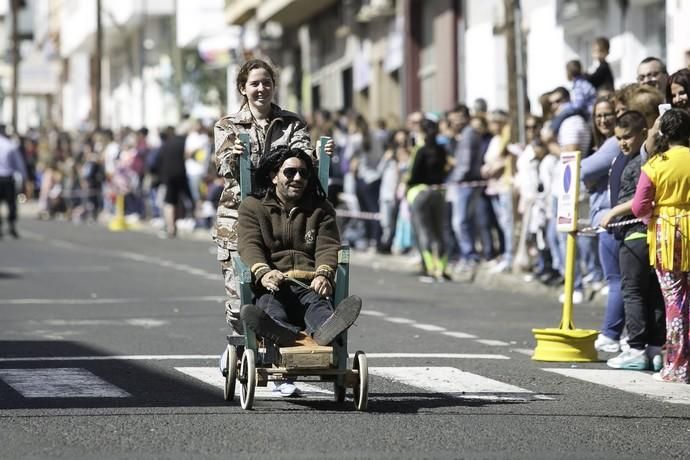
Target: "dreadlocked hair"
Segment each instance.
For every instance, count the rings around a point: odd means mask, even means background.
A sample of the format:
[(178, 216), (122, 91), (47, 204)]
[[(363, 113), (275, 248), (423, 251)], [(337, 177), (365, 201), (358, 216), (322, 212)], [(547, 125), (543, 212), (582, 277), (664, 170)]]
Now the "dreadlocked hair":
[(275, 186), (272, 181), (273, 176), (278, 173), (283, 163), (290, 158), (295, 157), (303, 161), (308, 172), (308, 178), (304, 193), (307, 196), (314, 196), (320, 198), (326, 199), (327, 195), (320, 183), (316, 169), (313, 160), (307, 153), (300, 149), (296, 148), (290, 148), (284, 145), (280, 145), (272, 148), (268, 155), (261, 157), (258, 166), (252, 170), (253, 178), (253, 190), (252, 195), (259, 199), (263, 198), (269, 194), (275, 194)]

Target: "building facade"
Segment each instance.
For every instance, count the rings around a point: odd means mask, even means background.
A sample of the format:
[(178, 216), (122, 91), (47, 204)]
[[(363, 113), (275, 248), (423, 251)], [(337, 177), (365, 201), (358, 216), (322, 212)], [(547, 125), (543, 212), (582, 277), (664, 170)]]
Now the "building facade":
[[(490, 108), (509, 108), (508, 48), (510, 44), (505, 11), (518, 0), (243, 0), (101, 0), (103, 36), (101, 94), (96, 96), (96, 0), (28, 0), (32, 47), (23, 46), (19, 110), (22, 130), (37, 124), (54, 123), (68, 130), (87, 128), (93, 124), (96, 97), (100, 97), (103, 126), (158, 127), (176, 123), (187, 109), (202, 99), (196, 92), (195, 80), (186, 78), (201, 66), (214, 66), (224, 72), (223, 93), (217, 105), (209, 109), (206, 97), (201, 114), (211, 118), (238, 109), (239, 100), (234, 84), (238, 65), (252, 55), (269, 59), (280, 69), (279, 104), (307, 115), (318, 109), (353, 109), (370, 119), (401, 120), (412, 111), (442, 112), (462, 101), (469, 103), (479, 97), (486, 99)], [(590, 47), (597, 35), (609, 37), (611, 45), (609, 60), (618, 84), (635, 81), (636, 65), (646, 56), (660, 56), (672, 72), (686, 65), (686, 52), (690, 46), (690, 2), (671, 0), (520, 0), (520, 6), (526, 93), (533, 111), (539, 113), (538, 98), (541, 93), (566, 83), (565, 62), (578, 57), (587, 69), (591, 64)], [(0, 96), (3, 118), (8, 121), (11, 110), (11, 67), (6, 63), (0, 67)], [(0, 6), (0, 46), (7, 52), (10, 43), (9, 10)], [(185, 50), (203, 55), (203, 63), (184, 61)]]
[[(281, 96), (284, 106), (309, 114), (316, 109), (356, 109), (374, 120), (394, 114), (400, 117), (417, 110), (436, 112), (447, 110), (459, 102), (485, 98), (491, 108), (508, 108), (508, 39), (505, 9), (516, 2), (507, 0), (352, 0), (311, 2), (296, 0), (243, 1), (226, 0), (226, 21), (253, 29), (256, 35), (263, 38), (263, 30), (269, 23), (278, 23), (282, 29), (279, 49), (274, 49), (260, 38), (255, 47), (270, 55), (282, 70)], [(537, 101), (540, 94), (557, 86), (566, 85), (565, 62), (578, 57), (586, 68), (591, 66), (591, 44), (597, 36), (607, 36), (611, 43), (610, 62), (618, 84), (635, 81), (637, 63), (646, 56), (657, 56), (666, 61), (671, 72), (685, 65), (685, 50), (690, 47), (690, 29), (682, 26), (690, 17), (690, 3), (673, 0), (521, 0), (519, 4), (522, 17), (520, 30), (523, 36), (523, 59), (527, 96), (534, 111), (539, 112)]]

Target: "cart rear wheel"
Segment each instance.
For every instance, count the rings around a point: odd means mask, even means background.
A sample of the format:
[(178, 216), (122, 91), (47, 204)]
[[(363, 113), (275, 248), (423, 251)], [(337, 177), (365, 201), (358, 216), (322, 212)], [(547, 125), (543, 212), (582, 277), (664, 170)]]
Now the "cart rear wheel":
[(238, 380), (239, 380), (241, 384), (240, 399), (241, 407), (246, 410), (250, 410), (253, 406), (257, 380), (256, 379), (256, 371), (254, 350), (247, 348), (243, 353), (239, 376)]
[(227, 347), (227, 356), (225, 364), (226, 369), (227, 369), (225, 377), (224, 394), (224, 399), (227, 401), (233, 401), (235, 392), (235, 387), (237, 376), (237, 351), (235, 346), (229, 344)]
[(356, 351), (353, 363), (353, 370), (358, 371), (357, 376), (357, 381), (353, 387), (353, 396), (356, 410), (361, 411), (366, 411), (368, 404), (368, 367), (366, 355), (361, 351)]

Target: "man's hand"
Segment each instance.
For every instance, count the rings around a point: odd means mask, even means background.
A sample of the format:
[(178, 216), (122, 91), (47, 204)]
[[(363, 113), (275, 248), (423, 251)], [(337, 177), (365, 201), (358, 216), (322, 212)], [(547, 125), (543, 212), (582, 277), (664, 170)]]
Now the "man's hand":
[(609, 210), (603, 217), (599, 225), (601, 227), (606, 228), (617, 215), (613, 210)]
[(275, 291), (279, 290), (279, 286), (286, 278), (284, 274), (278, 270), (273, 269), (262, 277), (260, 281), (263, 287), (269, 290)]
[(332, 288), (330, 282), (327, 278), (322, 275), (318, 275), (311, 281), (310, 288), (314, 290), (318, 294), (323, 297), (327, 297), (331, 296), (332, 292)]

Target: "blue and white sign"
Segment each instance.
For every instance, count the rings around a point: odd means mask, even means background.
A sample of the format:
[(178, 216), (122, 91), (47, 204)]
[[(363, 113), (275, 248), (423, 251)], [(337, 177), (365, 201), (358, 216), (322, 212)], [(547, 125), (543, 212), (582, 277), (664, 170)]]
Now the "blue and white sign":
[(562, 152), (560, 159), (561, 186), (558, 196), (557, 230), (561, 232), (573, 232), (577, 230), (579, 189), (580, 177), (580, 152)]

